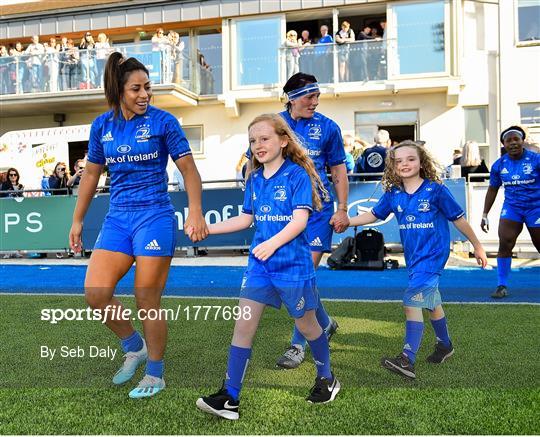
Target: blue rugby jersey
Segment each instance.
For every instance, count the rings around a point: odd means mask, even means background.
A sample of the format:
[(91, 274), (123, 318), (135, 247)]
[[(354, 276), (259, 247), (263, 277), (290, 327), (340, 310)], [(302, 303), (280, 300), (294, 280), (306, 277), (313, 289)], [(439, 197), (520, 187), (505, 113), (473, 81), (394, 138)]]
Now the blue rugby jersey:
[(504, 185), (504, 190), (505, 202), (519, 209), (527, 209), (540, 206), (540, 154), (525, 149), (520, 159), (514, 160), (506, 154), (501, 157), (493, 164), (490, 174), (490, 186), (497, 188)]
[(251, 252), (256, 246), (277, 234), (290, 222), (294, 209), (306, 209), (312, 212), (312, 189), (310, 177), (302, 167), (286, 159), (277, 172), (271, 177), (267, 179), (263, 176), (263, 167), (252, 173), (247, 181), (244, 199), (243, 212), (254, 216), (255, 234), (252, 242), (247, 271), (251, 273), (262, 273), (281, 279), (294, 281), (313, 278), (315, 274), (307, 235), (305, 231), (289, 242), (281, 247), (266, 261), (259, 261)]
[(177, 119), (167, 112), (149, 105), (145, 115), (136, 115), (130, 120), (125, 120), (120, 113), (118, 117), (114, 119), (112, 110), (101, 115), (92, 123), (89, 143), (88, 160), (94, 163), (108, 166), (111, 180), (110, 199), (110, 210), (136, 210), (162, 206), (171, 202), (167, 190), (168, 178), (166, 168), (169, 154), (174, 161), (191, 153), (190, 147)]
[[(321, 114), (316, 112), (312, 118), (295, 120), (290, 115), (288, 111), (283, 111), (280, 114), (286, 121), (297, 137), (301, 145), (306, 149), (308, 154), (313, 161), (320, 178), (330, 195), (329, 201), (333, 201), (333, 191), (331, 187), (331, 183), (327, 176), (327, 166), (333, 166), (341, 164), (346, 164), (346, 157), (341, 132), (339, 126), (331, 119)], [(248, 148), (247, 155), (251, 159), (251, 150)]]
[(405, 258), (409, 274), (422, 272), (437, 273), (442, 273), (450, 252), (450, 235), (448, 221), (455, 221), (464, 215), (464, 211), (456, 201), (446, 186), (425, 179), (422, 185), (411, 195), (398, 188), (393, 188), (384, 194), (372, 211), (375, 216), (382, 220), (386, 219), (390, 213), (394, 213), (399, 224), (400, 235), (404, 249)]

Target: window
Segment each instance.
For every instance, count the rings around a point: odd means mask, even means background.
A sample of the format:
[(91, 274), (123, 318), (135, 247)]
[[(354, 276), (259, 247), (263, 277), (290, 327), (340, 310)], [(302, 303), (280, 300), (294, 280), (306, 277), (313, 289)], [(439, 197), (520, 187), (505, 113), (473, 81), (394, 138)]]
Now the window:
[(211, 94), (222, 94), (222, 36), (220, 32), (216, 30), (205, 30), (199, 32), (197, 40), (198, 48), (198, 60), (200, 79), (200, 94), (204, 95)]
[(396, 29), (397, 45), (398, 74), (415, 74), (445, 72), (445, 35), (444, 31), (445, 1), (432, 1), (428, 2), (398, 5), (394, 6), (394, 12)]
[(475, 141), (478, 143), (481, 157), (486, 163), (489, 162), (489, 146), (487, 138), (487, 106), (481, 106), (477, 107), (472, 107), (464, 108), (465, 137), (463, 144), (468, 141)]
[(241, 86), (278, 83), (279, 79), (278, 53), (281, 42), (280, 43), (281, 20), (278, 16), (273, 18), (250, 20), (240, 20), (236, 22), (236, 48), (237, 52), (236, 79), (237, 84)]
[(518, 39), (520, 42), (533, 41), (540, 41), (540, 0), (518, 0)]
[(196, 155), (204, 154), (203, 125), (198, 126), (181, 126), (184, 132), (188, 141), (193, 154)]
[(479, 107), (474, 107), (464, 108), (465, 139), (465, 141), (475, 141), (481, 144), (487, 144), (487, 106), (481, 106)]
[(526, 125), (540, 125), (540, 101), (535, 103), (528, 103), (520, 104), (520, 110), (521, 124)]

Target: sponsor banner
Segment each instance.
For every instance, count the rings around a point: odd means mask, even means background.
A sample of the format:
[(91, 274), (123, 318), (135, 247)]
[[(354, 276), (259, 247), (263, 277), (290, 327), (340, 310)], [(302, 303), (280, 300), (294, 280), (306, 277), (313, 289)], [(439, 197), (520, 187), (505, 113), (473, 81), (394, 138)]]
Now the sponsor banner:
[[(25, 250), (65, 250), (68, 246), (68, 235), (71, 224), (71, 219), (76, 200), (75, 196), (55, 196), (38, 198), (0, 198), (0, 251)], [(254, 231), (253, 227), (243, 231), (230, 234), (210, 236), (204, 241), (195, 245), (183, 234), (183, 227), (188, 214), (186, 192), (169, 192), (178, 222), (177, 237), (177, 247), (197, 246), (202, 247), (245, 247), (251, 244)], [(244, 192), (241, 188), (203, 190), (203, 206), (206, 223), (216, 223), (241, 214)], [(109, 194), (101, 194), (94, 197), (84, 222), (83, 239), (84, 247), (88, 250), (92, 250), (109, 207)], [(382, 194), (381, 185), (375, 182), (356, 182), (350, 184), (349, 207), (349, 215), (353, 216), (368, 210), (374, 206)], [(379, 230), (383, 233), (386, 243), (400, 243), (398, 224), (392, 214), (383, 222), (377, 222), (369, 226)], [(445, 182), (460, 205), (466, 210), (465, 182), (463, 178)], [(337, 244), (347, 236), (351, 236), (354, 232), (352, 228), (341, 234), (334, 234), (333, 244)], [(464, 237), (450, 225), (452, 241), (466, 241)]]
[(71, 220), (77, 197), (67, 196), (53, 196), (49, 197), (29, 198), (0, 198), (0, 251), (29, 250), (43, 251), (58, 250), (66, 250), (69, 246), (69, 231), (71, 227)]

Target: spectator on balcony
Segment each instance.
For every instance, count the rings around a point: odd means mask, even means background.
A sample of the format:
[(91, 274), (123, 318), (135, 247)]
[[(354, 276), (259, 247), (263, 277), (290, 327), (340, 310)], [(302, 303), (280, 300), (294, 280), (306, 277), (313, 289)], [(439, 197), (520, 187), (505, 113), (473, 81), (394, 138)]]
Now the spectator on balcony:
[(299, 63), (300, 71), (305, 72), (311, 74), (313, 73), (313, 42), (310, 38), (310, 34), (308, 30), (302, 30), (300, 41), (301, 43)]
[(59, 89), (59, 51), (60, 45), (56, 41), (56, 37), (51, 37), (47, 46), (45, 50), (46, 54), (46, 62), (48, 82), (49, 92), (57, 92)]
[(24, 54), (23, 46), (21, 42), (16, 42), (15, 47), (14, 55), (16, 58), (16, 72), (16, 88), (18, 93), (28, 92), (30, 83), (28, 79), (29, 75), (27, 62), (28, 56)]
[(15, 48), (11, 46), (8, 50), (9, 61), (8, 64), (8, 75), (9, 79), (8, 88), (8, 93), (11, 94), (15, 93), (17, 88), (17, 78), (18, 60)]
[(173, 83), (181, 83), (183, 80), (183, 67), (184, 55), (183, 51), (185, 47), (185, 43), (180, 39), (180, 35), (174, 31), (170, 31), (168, 35), (169, 42), (170, 46), (170, 54), (171, 66), (170, 70), (172, 74), (171, 78)]
[(69, 189), (67, 185), (69, 178), (69, 172), (67, 166), (64, 162), (57, 162), (54, 169), (53, 174), (49, 178), (49, 188), (54, 191), (51, 192), (52, 195), (65, 195), (69, 193)]
[(169, 43), (169, 40), (165, 34), (164, 29), (162, 28), (158, 28), (154, 34), (151, 39), (152, 45), (152, 50), (155, 51), (164, 51), (166, 50)]
[(87, 31), (84, 36), (83, 36), (79, 45), (80, 62), (82, 73), (82, 82), (84, 83), (83, 87), (95, 88), (97, 83), (96, 76), (97, 78), (97, 71), (95, 59), (95, 42), (91, 33)]
[(369, 41), (374, 39), (371, 35), (372, 28), (366, 24), (358, 34), (358, 41), (362, 41), (358, 45), (358, 53), (355, 57), (356, 61), (353, 66), (354, 70), (355, 70), (354, 74), (355, 80), (364, 81), (368, 81), (370, 80), (369, 76), (368, 61), (369, 56), (368, 55), (371, 49), (371, 45)]
[(61, 91), (69, 89), (69, 75), (68, 52), (68, 37), (62, 37), (59, 49), (59, 87)]
[(45, 50), (44, 46), (39, 41), (39, 35), (34, 35), (31, 39), (31, 43), (26, 49), (24, 53), (30, 55), (29, 62), (31, 82), (31, 88), (33, 92), (38, 92), (42, 90), (43, 72), (43, 65)]
[[(463, 151), (459, 163), (461, 167), (461, 176), (467, 180), (468, 174), (481, 173), (489, 173), (489, 170), (480, 155), (480, 150), (477, 142), (473, 141), (467, 141), (463, 148)], [(489, 177), (471, 177), (469, 181), (474, 182), (484, 181), (489, 178)]]
[(383, 48), (385, 44), (382, 37), (382, 32), (376, 23), (371, 24), (371, 37), (377, 41), (371, 44), (371, 49), (368, 53), (368, 67), (370, 78), (373, 80), (381, 80), (382, 78), (381, 62), (383, 61), (383, 54), (385, 54), (385, 49)]
[(315, 57), (316, 55), (315, 66), (319, 72), (320, 83), (328, 83), (332, 81), (332, 68), (333, 64), (332, 59), (332, 48), (330, 44), (333, 43), (332, 36), (328, 34), (328, 26), (322, 25), (320, 29), (321, 36), (315, 49)]
[(10, 70), (9, 65), (11, 60), (8, 53), (7, 49), (4, 45), (0, 45), (0, 94), (2, 95), (9, 94), (11, 80), (10, 77)]
[(96, 86), (99, 81), (100, 86), (103, 87), (103, 79), (104, 67), (108, 56), (111, 51), (111, 47), (107, 35), (102, 32), (97, 35), (97, 42), (95, 43), (96, 63), (96, 73), (97, 75)]
[(20, 177), (18, 170), (14, 168), (9, 168), (7, 175), (7, 180), (1, 184), (0, 191), (0, 197), (23, 197), (23, 193), (24, 187), (19, 181)]
[(72, 39), (67, 39), (66, 64), (68, 73), (67, 78), (67, 89), (78, 89), (80, 80), (80, 56), (79, 49), (75, 45)]
[(382, 42), (380, 52), (381, 56), (379, 64), (379, 68), (378, 77), (382, 79), (386, 79), (387, 75), (387, 36), (386, 27), (387, 23), (385, 18), (379, 21), (379, 25), (381, 30)]
[[(356, 166), (355, 173), (384, 173), (385, 161), (388, 148), (391, 146), (392, 142), (388, 131), (384, 130), (379, 130), (374, 138), (375, 144), (371, 147), (365, 150), (357, 161)], [(359, 179), (361, 180), (369, 181), (376, 180), (380, 180), (382, 176), (378, 175), (379, 176), (364, 176)]]
[(206, 61), (204, 55), (197, 48), (197, 53), (198, 63), (200, 67), (200, 93), (204, 95), (214, 93), (214, 82), (212, 70), (210, 65)]
[(166, 35), (163, 28), (158, 28), (153, 36), (151, 40), (152, 44), (152, 51), (156, 52), (160, 52), (161, 60), (162, 75), (160, 84), (165, 82), (169, 76), (170, 64), (169, 58), (170, 50), (169, 40)]
[(338, 50), (339, 74), (339, 78), (340, 82), (348, 82), (350, 79), (350, 69), (349, 56), (351, 48), (350, 43), (355, 42), (355, 35), (353, 30), (352, 30), (348, 21), (343, 21), (341, 25), (341, 30), (336, 33), (335, 38), (336, 43), (339, 45)]
[(299, 49), (302, 45), (302, 40), (298, 38), (296, 30), (289, 30), (286, 35), (286, 39), (284, 43), (285, 52), (286, 68), (286, 79), (299, 72), (299, 63), (300, 51)]

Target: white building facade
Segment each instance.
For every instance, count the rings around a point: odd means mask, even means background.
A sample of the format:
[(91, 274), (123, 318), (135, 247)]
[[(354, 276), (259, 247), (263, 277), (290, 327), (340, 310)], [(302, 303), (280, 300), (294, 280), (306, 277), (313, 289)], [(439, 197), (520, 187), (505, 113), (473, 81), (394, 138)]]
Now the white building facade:
[[(45, 41), (51, 36), (79, 36), (87, 31), (108, 33), (113, 47), (132, 53), (148, 55), (146, 63), (160, 71), (154, 89), (154, 104), (173, 113), (186, 128), (203, 180), (232, 179), (236, 176), (235, 166), (247, 145), (247, 125), (257, 114), (282, 110), (284, 102), (281, 89), (287, 78), (287, 53), (283, 45), (288, 30), (309, 31), (314, 43), (297, 52), (298, 67), (317, 76), (321, 85), (320, 111), (337, 122), (344, 133), (355, 135), (369, 142), (379, 128), (388, 129), (395, 140), (409, 139), (423, 140), (442, 164), (451, 164), (453, 151), (469, 140), (478, 140), (487, 163), (492, 164), (500, 154), (499, 132), (511, 124), (521, 124), (529, 130), (532, 140), (540, 141), (540, 0), (427, 0), (423, 1), (307, 0), (248, 0), (242, 1), (213, 0), (194, 2), (139, 2), (104, 4), (64, 11), (50, 10), (21, 15), (16, 13), (2, 16), (0, 44), (27, 43), (32, 34), (39, 34)], [(87, 125), (106, 108), (100, 83), (68, 89), (50, 89), (47, 76), (52, 70), (44, 59), (41, 89), (20, 90), (14, 83), (2, 93), (0, 134), (13, 132), (59, 126), (53, 114), (65, 114), (64, 126)], [(177, 31), (184, 42), (183, 65), (174, 64), (164, 53), (157, 53), (148, 38), (157, 27)], [(357, 38), (365, 26), (379, 29), (374, 39), (359, 41), (346, 45), (316, 44), (321, 26), (326, 25), (333, 38), (344, 20), (348, 21)], [(180, 68), (180, 79), (174, 79), (173, 68)]]

